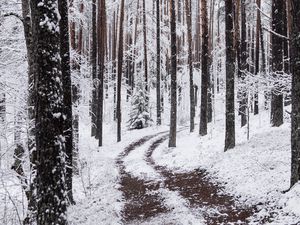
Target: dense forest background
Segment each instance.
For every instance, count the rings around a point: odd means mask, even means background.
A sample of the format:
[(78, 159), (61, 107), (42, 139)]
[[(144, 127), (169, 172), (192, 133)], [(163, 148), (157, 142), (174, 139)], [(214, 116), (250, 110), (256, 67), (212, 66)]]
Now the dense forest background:
[[(141, 162), (147, 158), (148, 166), (156, 162), (172, 170), (190, 171), (201, 168), (222, 184), (229, 194), (254, 207), (252, 220), (244, 224), (297, 224), (300, 220), (299, 200), (300, 158), (300, 33), (300, 3), (295, 0), (131, 0), (69, 0), (0, 0), (0, 217), (0, 224), (118, 224), (132, 219), (126, 211), (126, 186), (123, 181), (132, 175), (146, 180), (153, 175)], [(165, 135), (152, 149), (144, 144), (156, 135)], [(140, 145), (150, 149), (143, 153), (137, 153), (134, 158), (128, 153)], [(188, 215), (181, 211), (170, 215), (179, 224), (184, 224), (177, 215)], [(87, 205), (97, 198), (104, 200), (95, 207)], [(203, 224), (222, 224), (205, 217)], [(236, 218), (229, 213), (226, 221), (250, 218)], [(198, 217), (190, 218), (191, 224), (199, 224)], [(145, 219), (156, 217), (143, 211)], [(155, 219), (151, 224), (168, 224)], [(101, 214), (100, 223), (92, 215)], [(167, 171), (160, 170), (161, 174), (167, 179)], [(127, 156), (133, 161), (126, 161)]]

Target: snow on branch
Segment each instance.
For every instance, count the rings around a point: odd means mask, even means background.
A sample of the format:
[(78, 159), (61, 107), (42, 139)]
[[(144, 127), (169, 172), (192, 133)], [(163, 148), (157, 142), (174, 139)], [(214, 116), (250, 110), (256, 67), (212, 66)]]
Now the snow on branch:
[(19, 19), (19, 21), (20, 19), (23, 24), (24, 20), (23, 17), (16, 13), (12, 12), (8, 13), (7, 13), (2, 16), (5, 17), (13, 16)]

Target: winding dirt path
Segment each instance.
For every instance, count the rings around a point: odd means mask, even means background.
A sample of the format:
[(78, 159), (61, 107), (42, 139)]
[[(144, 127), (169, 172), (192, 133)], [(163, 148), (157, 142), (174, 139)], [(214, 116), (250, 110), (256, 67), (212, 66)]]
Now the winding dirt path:
[[(222, 186), (211, 179), (206, 171), (199, 169), (189, 172), (173, 172), (166, 168), (156, 164), (152, 156), (157, 147), (169, 138), (167, 132), (162, 132), (157, 134), (144, 137), (134, 142), (124, 149), (124, 150), (118, 157), (116, 163), (120, 172), (120, 186), (119, 190), (122, 191), (125, 203), (122, 213), (123, 222), (126, 224), (134, 223), (138, 224), (151, 218), (168, 213), (172, 210), (167, 207), (164, 203), (165, 201), (164, 197), (160, 194), (159, 189), (163, 188), (169, 191), (179, 193), (179, 195), (189, 203), (189, 210), (196, 211), (202, 214), (205, 220), (205, 224), (210, 225), (245, 225), (249, 224), (248, 218), (253, 215), (259, 210), (254, 206), (245, 206), (240, 204), (231, 196), (225, 193)], [(131, 152), (151, 141), (152, 142), (145, 154), (145, 162), (161, 175), (161, 179), (147, 180), (134, 176), (125, 170), (124, 159)]]
[(124, 159), (129, 153), (157, 136), (163, 133), (159, 133), (159, 134), (147, 136), (142, 138), (126, 147), (124, 151), (119, 155), (116, 162), (118, 166), (121, 175), (120, 182), (120, 189), (123, 193), (124, 200), (126, 201), (124, 208), (122, 212), (123, 222), (127, 223), (135, 221), (144, 220), (155, 216), (159, 214), (168, 212), (168, 209), (163, 205), (164, 200), (157, 192), (161, 185), (161, 181), (146, 181), (132, 175), (125, 170)]
[(221, 185), (214, 182), (209, 178), (208, 173), (204, 170), (198, 169), (194, 171), (177, 173), (171, 171), (164, 167), (155, 164), (152, 155), (156, 148), (169, 137), (165, 134), (164, 136), (152, 143), (152, 144), (146, 153), (146, 161), (165, 179), (164, 186), (170, 190), (179, 192), (181, 196), (189, 201), (191, 208), (201, 209), (207, 225), (218, 225), (222, 224), (226, 225), (231, 224), (238, 225), (245, 225), (249, 224), (248, 218), (257, 212), (256, 206), (244, 206), (237, 203), (232, 196), (225, 194)]

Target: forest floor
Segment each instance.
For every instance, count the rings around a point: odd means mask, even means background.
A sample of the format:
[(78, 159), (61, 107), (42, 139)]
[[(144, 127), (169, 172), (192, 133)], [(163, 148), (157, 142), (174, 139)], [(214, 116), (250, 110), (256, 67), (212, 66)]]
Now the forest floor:
[[(205, 221), (200, 222), (210, 225), (227, 224), (248, 224), (250, 221), (246, 220), (258, 210), (253, 206), (243, 206), (236, 202), (232, 196), (225, 193), (220, 193), (223, 189), (223, 187), (215, 183), (209, 178), (208, 173), (204, 170), (199, 169), (189, 172), (174, 172), (156, 164), (152, 157), (153, 151), (164, 141), (169, 137), (167, 133), (153, 142), (145, 153), (145, 161), (162, 176), (158, 179), (152, 180), (145, 180), (133, 176), (125, 170), (122, 159), (127, 156), (132, 151), (159, 135), (147, 136), (129, 145), (121, 154), (117, 162), (119, 166), (121, 177), (121, 186), (120, 190), (123, 192), (126, 203), (122, 212), (122, 216), (125, 223), (142, 223), (142, 221), (154, 224), (154, 221), (147, 221), (147, 219), (157, 217), (155, 216), (163, 217), (163, 214), (167, 214), (175, 208), (170, 208), (165, 205), (165, 198), (161, 193), (165, 190), (173, 192), (183, 198), (187, 203), (187, 209), (194, 212), (199, 211), (199, 217), (203, 216)], [(177, 224), (178, 220), (174, 218), (172, 222), (167, 216), (168, 220), (161, 220), (160, 223), (165, 224)]]
[(300, 185), (296, 185), (293, 189), (285, 193), (289, 186), (290, 166), (290, 126), (288, 122), (278, 129), (269, 127), (268, 115), (258, 117), (252, 119), (250, 130), (250, 139), (247, 141), (247, 129), (237, 129), (237, 147), (224, 153), (224, 133), (222, 119), (214, 121), (214, 126), (209, 126), (209, 134), (205, 137), (199, 137), (198, 132), (190, 133), (186, 127), (181, 126), (178, 131), (177, 148), (168, 148), (167, 144), (168, 134), (168, 126), (152, 127), (142, 130), (124, 131), (122, 143), (116, 143), (110, 134), (115, 131), (108, 131), (105, 135), (107, 145), (99, 149), (96, 142), (89, 134), (89, 126), (82, 125), (80, 129), (87, 129), (80, 138), (80, 147), (81, 151), (79, 175), (74, 180), (74, 193), (77, 204), (70, 208), (69, 215), (70, 225), (121, 224), (177, 225), (186, 224), (205, 224), (209, 225), (250, 224), (287, 225), (300, 224)]

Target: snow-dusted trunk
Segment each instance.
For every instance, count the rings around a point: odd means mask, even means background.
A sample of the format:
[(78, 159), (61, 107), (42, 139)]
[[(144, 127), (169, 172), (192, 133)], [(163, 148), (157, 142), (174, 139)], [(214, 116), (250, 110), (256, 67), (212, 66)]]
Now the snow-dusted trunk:
[[(261, 0), (256, 0), (257, 7), (260, 8), (258, 9), (257, 9), (256, 34), (256, 38), (255, 57), (255, 74), (257, 75), (260, 71), (260, 63), (259, 65), (260, 59), (260, 47), (259, 49), (260, 44), (260, 40), (261, 22), (261, 17), (260, 12), (259, 10), (261, 7)], [(259, 112), (259, 108), (258, 93), (258, 87), (256, 84), (256, 88), (254, 96), (254, 113), (256, 116)]]
[[(144, 69), (145, 85), (145, 89), (147, 93), (149, 91), (148, 84), (148, 67), (147, 50), (147, 30), (146, 25), (147, 27), (146, 18), (146, 13), (145, 0), (142, 0), (143, 7), (142, 11), (143, 9), (143, 39), (144, 57)], [(148, 105), (148, 99), (146, 95), (146, 100)]]
[(117, 88), (117, 106), (116, 110), (117, 124), (117, 141), (120, 142), (121, 140), (121, 124), (122, 120), (121, 107), (121, 92), (122, 76), (123, 56), (123, 32), (124, 12), (124, 0), (121, 0), (120, 11), (119, 31), (119, 37), (118, 56), (118, 61)]
[(36, 94), (35, 111), (36, 119), (35, 123), (36, 127), (36, 140), (37, 162), (37, 225), (67, 224), (66, 217), (66, 207), (67, 203), (66, 199), (65, 182), (65, 156), (64, 147), (65, 143), (64, 130), (64, 117), (63, 96), (60, 51), (60, 38), (59, 25), (58, 4), (57, 0), (33, 0), (31, 10), (33, 30), (32, 31), (34, 44), (35, 64), (36, 67), (34, 73), (36, 83), (35, 88)]
[(91, 134), (92, 136), (96, 136), (96, 132), (97, 128), (96, 129), (97, 123), (96, 125), (97, 105), (97, 94), (96, 90), (97, 84), (96, 86), (97, 70), (97, 24), (96, 15), (97, 17), (96, 8), (97, 10), (96, 4), (96, 0), (93, 0), (92, 3), (92, 50), (91, 54), (92, 74), (92, 96), (91, 115), (91, 120), (92, 124), (91, 129)]
[(30, 179), (27, 179), (29, 186), (26, 192), (27, 202), (28, 200), (27, 213), (26, 217), (24, 220), (23, 224), (29, 224), (35, 221), (36, 205), (36, 197), (35, 193), (36, 183), (36, 164), (37, 156), (36, 152), (35, 131), (34, 120), (35, 122), (35, 115), (34, 110), (35, 108), (34, 103), (35, 105), (34, 73), (34, 47), (32, 37), (32, 22), (30, 12), (30, 4), (29, 0), (22, 0), (22, 12), (24, 29), (24, 33), (27, 53), (28, 69), (28, 97), (27, 101), (28, 121), (28, 149), (30, 161)]
[[(284, 67), (283, 66), (283, 38), (277, 35), (283, 35), (284, 29), (284, 19), (283, 21), (284, 14), (282, 8), (286, 1), (280, 0), (273, 0), (272, 9), (272, 29), (276, 34), (271, 34), (272, 52), (272, 71), (274, 78), (278, 78), (282, 75)], [(277, 127), (281, 126), (283, 123), (283, 95), (278, 88), (274, 87), (272, 91), (271, 108), (271, 122), (272, 126)]]
[(191, 1), (189, 0), (185, 0), (185, 6), (187, 22), (187, 26), (188, 46), (188, 61), (189, 75), (189, 79), (190, 99), (190, 132), (193, 132), (194, 130), (195, 105), (194, 91), (193, 72), (192, 45), (192, 21), (191, 16), (192, 18), (191, 11)]
[(58, 4), (59, 12), (61, 17), (59, 25), (60, 25), (60, 47), (61, 67), (63, 88), (65, 123), (64, 131), (65, 141), (66, 163), (66, 189), (70, 203), (73, 204), (74, 202), (72, 190), (73, 163), (73, 131), (72, 126), (73, 122), (72, 103), (72, 84), (71, 79), (70, 56), (69, 28), (68, 6), (67, 1), (62, 0), (58, 0)]
[(176, 143), (177, 121), (177, 70), (177, 56), (176, 35), (176, 17), (175, 0), (170, 0), (170, 22), (171, 44), (171, 101), (170, 120), (170, 124), (169, 143), (169, 147), (176, 147)]
[(291, 174), (291, 187), (300, 180), (300, 2), (297, 0), (292, 0), (291, 3), (292, 20), (291, 39), (291, 50), (290, 48), (291, 56), (291, 71), (293, 75), (292, 88), (292, 120), (291, 143), (292, 151)]
[(156, 61), (157, 59), (156, 66), (156, 97), (157, 115), (157, 125), (161, 125), (161, 67), (160, 69), (161, 63), (161, 57), (160, 34), (161, 34), (160, 29), (160, 0), (156, 0), (156, 40), (157, 46)]
[(209, 69), (208, 65), (209, 61), (208, 48), (208, 22), (207, 5), (207, 1), (205, 0), (201, 0), (201, 15), (202, 21), (201, 19), (202, 25), (202, 57), (201, 61), (202, 67), (201, 65), (202, 70), (201, 83), (201, 98), (200, 119), (200, 127), (199, 134), (202, 136), (208, 135), (207, 134), (208, 110), (208, 93), (209, 73)]
[(97, 132), (96, 136), (99, 140), (98, 145), (102, 147), (103, 137), (103, 112), (104, 82), (105, 66), (106, 42), (106, 9), (105, 0), (101, 0), (99, 1), (98, 2), (98, 82), (99, 80), (98, 87), (98, 95), (97, 118)]
[[(247, 43), (246, 18), (246, 2), (245, 0), (241, 0), (241, 62), (240, 69), (238, 72), (240, 81), (243, 82), (246, 76), (246, 70), (248, 70), (248, 65), (247, 61), (248, 57), (247, 47)], [(239, 94), (241, 99), (240, 98), (239, 112), (241, 116), (241, 127), (244, 127), (247, 123), (247, 108), (248, 96), (245, 87), (242, 87)]]
[(226, 53), (226, 114), (225, 147), (225, 151), (226, 151), (235, 147), (235, 105), (234, 101), (235, 97), (234, 98), (235, 92), (235, 84), (234, 86), (235, 81), (234, 76), (235, 78), (235, 58), (233, 42), (234, 41), (233, 12), (233, 4), (232, 0), (227, 0), (225, 3), (225, 19)]
[(213, 29), (214, 21), (215, 1), (216, 0), (210, 0), (210, 3), (209, 16), (207, 16), (208, 20), (209, 27), (208, 42), (208, 104), (207, 115), (208, 113), (207, 119), (208, 123), (212, 122), (213, 118), (213, 108), (214, 88), (214, 77), (212, 73), (213, 73), (213, 62), (212, 53), (214, 46), (214, 27)]

